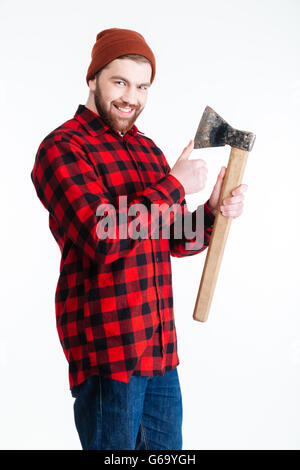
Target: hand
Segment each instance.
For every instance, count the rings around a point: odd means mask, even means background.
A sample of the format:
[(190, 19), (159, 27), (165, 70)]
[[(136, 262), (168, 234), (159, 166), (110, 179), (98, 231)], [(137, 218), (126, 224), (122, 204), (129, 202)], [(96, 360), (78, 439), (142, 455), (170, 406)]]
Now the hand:
[(182, 153), (171, 170), (170, 173), (178, 179), (183, 186), (186, 194), (190, 194), (198, 192), (204, 188), (206, 184), (207, 177), (207, 173), (206, 162), (201, 159), (188, 160), (191, 154), (194, 147), (194, 140), (191, 140), (189, 144), (185, 147)]
[[(244, 194), (248, 187), (246, 184), (242, 184), (232, 191), (232, 197), (227, 198), (223, 200), (220, 209), (222, 215), (234, 218), (238, 217), (242, 214), (243, 210)], [(211, 195), (208, 202), (208, 207), (210, 208), (214, 215), (216, 215), (218, 202), (220, 195), (225, 174), (226, 167), (222, 167)]]

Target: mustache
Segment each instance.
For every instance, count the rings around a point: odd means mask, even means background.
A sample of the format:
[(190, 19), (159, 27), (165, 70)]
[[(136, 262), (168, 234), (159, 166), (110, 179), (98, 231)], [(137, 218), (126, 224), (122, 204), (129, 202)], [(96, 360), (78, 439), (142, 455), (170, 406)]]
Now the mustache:
[(119, 103), (121, 104), (115, 103), (115, 106), (123, 108), (130, 107), (130, 108), (136, 110), (140, 108), (137, 106), (132, 106), (134, 105)]

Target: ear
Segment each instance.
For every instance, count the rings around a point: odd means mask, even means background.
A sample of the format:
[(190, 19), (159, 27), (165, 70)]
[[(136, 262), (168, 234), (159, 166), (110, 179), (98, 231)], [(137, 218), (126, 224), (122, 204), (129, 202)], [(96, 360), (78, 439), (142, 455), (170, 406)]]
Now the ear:
[(88, 85), (90, 89), (90, 91), (94, 92), (96, 89), (96, 75), (94, 78), (88, 81)]

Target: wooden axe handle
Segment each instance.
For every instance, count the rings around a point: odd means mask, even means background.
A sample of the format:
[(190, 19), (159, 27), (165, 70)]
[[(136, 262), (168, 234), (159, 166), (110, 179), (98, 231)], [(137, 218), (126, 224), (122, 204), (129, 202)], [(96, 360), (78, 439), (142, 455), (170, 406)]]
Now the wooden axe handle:
[(249, 152), (233, 147), (231, 149), (229, 160), (224, 178), (221, 192), (217, 208), (217, 212), (203, 270), (202, 276), (193, 314), (193, 319), (199, 321), (203, 322), (207, 320), (211, 303), (215, 288), (225, 246), (231, 223), (232, 218), (227, 216), (223, 216), (218, 208), (222, 205), (223, 200), (232, 196), (231, 192), (241, 184)]

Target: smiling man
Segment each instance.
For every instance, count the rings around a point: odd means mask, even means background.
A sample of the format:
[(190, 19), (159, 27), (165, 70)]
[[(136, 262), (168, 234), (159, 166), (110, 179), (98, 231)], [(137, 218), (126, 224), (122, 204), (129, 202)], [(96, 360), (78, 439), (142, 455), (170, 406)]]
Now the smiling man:
[[(193, 140), (185, 148), (171, 169), (162, 151), (136, 127), (135, 122), (145, 107), (149, 90), (156, 73), (155, 59), (152, 51), (141, 34), (127, 29), (112, 28), (100, 32), (97, 36), (86, 78), (90, 90), (86, 105), (80, 104), (74, 116), (49, 133), (39, 146), (31, 175), (38, 197), (49, 212), (49, 227), (61, 251), (60, 273), (55, 294), (56, 321), (60, 341), (69, 365), (69, 381), (74, 403), (75, 422), (83, 449), (182, 449), (182, 399), (177, 368), (179, 363), (173, 305), (171, 262), (170, 256), (181, 257), (194, 255), (206, 249), (210, 239), (225, 169), (221, 170), (209, 200), (199, 207), (203, 222), (200, 227), (196, 224), (198, 209), (192, 213), (193, 227), (202, 240), (187, 238), (184, 231), (175, 237), (175, 215), (170, 215), (170, 207), (177, 204), (181, 215), (187, 217), (185, 195), (199, 192), (205, 187), (207, 174), (206, 163), (200, 159), (189, 160), (193, 147)], [(137, 203), (148, 209), (159, 203), (164, 208), (159, 217), (147, 214), (141, 221), (146, 237), (120, 237), (121, 231), (124, 227), (124, 211), (127, 216)], [(220, 207), (225, 216), (237, 217), (242, 213), (245, 185), (241, 185)], [(116, 237), (98, 237), (105, 219), (98, 211), (100, 206), (107, 208), (105, 216), (117, 214)], [(153, 237), (151, 220), (160, 229), (167, 225), (170, 230), (170, 237)], [(120, 199), (127, 197), (125, 209), (120, 208)]]
[[(146, 104), (152, 69), (150, 64), (147, 59), (140, 58), (137, 62), (137, 55), (129, 55), (122, 59), (116, 59), (109, 63), (106, 67), (96, 74), (95, 78), (89, 81), (90, 91), (89, 97), (86, 106), (101, 117), (104, 122), (117, 132), (124, 133), (131, 129), (137, 118), (143, 110)], [(141, 82), (147, 77), (145, 83)]]

